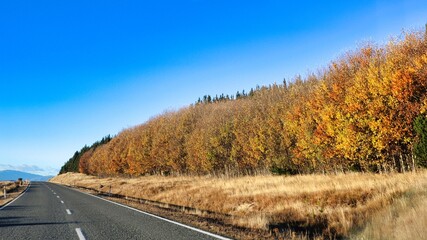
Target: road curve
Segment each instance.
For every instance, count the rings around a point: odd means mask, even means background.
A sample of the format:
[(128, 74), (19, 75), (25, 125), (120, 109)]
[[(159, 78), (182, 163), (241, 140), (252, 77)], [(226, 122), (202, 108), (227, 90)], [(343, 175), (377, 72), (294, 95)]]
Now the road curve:
[(0, 210), (0, 239), (116, 239), (222, 239), (227, 239), (222, 237), (153, 216), (131, 208), (123, 206), (56, 184), (44, 182), (33, 182), (24, 194), (13, 202)]

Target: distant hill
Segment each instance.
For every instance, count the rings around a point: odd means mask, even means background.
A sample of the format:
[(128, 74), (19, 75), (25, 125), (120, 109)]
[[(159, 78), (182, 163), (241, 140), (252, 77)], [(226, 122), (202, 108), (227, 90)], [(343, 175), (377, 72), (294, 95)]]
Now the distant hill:
[(2, 170), (4, 171), (0, 171), (0, 180), (17, 180), (18, 178), (22, 178), (23, 180), (38, 181), (46, 181), (52, 177), (53, 176), (45, 176), (18, 171), (12, 170)]

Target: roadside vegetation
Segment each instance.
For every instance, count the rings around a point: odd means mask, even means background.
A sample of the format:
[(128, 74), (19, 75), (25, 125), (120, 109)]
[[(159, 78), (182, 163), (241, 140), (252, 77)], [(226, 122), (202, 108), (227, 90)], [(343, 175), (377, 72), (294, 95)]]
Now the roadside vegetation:
[(393, 239), (397, 240), (402, 239), (425, 239), (427, 235), (427, 196), (426, 185), (421, 181), (410, 190), (404, 193), (401, 197), (394, 199), (393, 203), (376, 213), (363, 230), (352, 235), (352, 239), (364, 239), (368, 240)]
[[(25, 190), (28, 185), (28, 181), (22, 181), (22, 179), (20, 179), (16, 181), (0, 181), (0, 207), (6, 204), (12, 200)], [(6, 199), (4, 196), (4, 190), (6, 190)]]
[[(238, 93), (234, 96), (206, 96), (192, 105), (179, 110), (161, 114), (140, 125), (124, 130), (115, 137), (93, 147), (85, 147), (72, 158), (72, 171), (101, 176), (138, 176), (150, 174), (223, 175), (236, 176), (270, 172), (280, 174), (333, 173), (354, 171), (359, 172), (404, 172), (427, 166), (427, 133), (426, 111), (427, 107), (427, 38), (425, 33), (409, 32), (383, 46), (369, 44), (347, 53), (316, 73), (302, 77), (298, 76), (291, 81), (254, 88), (248, 93)], [(61, 173), (71, 170), (63, 169)]]
[(97, 147), (107, 143), (113, 138), (109, 135), (94, 143), (90, 146), (85, 145), (80, 151), (76, 151), (72, 157), (62, 166), (60, 170), (60, 174), (68, 172), (78, 172), (80, 171), (79, 167), (80, 163), (80, 161), (85, 162), (86, 160), (84, 159), (90, 158), (93, 152)]
[(205, 96), (190, 106), (161, 114), (140, 125), (126, 129), (113, 138), (109, 137), (79, 151), (65, 164), (60, 173), (79, 172), (62, 174), (51, 180), (58, 183), (88, 188), (96, 192), (112, 193), (119, 197), (130, 197), (137, 201), (152, 204), (158, 203), (164, 208), (180, 207), (188, 213), (241, 230), (225, 234), (238, 238), (251, 238), (239, 233), (255, 231), (259, 236), (275, 238), (323, 238), (330, 239), (351, 237), (358, 239), (397, 239), (424, 235), (423, 224), (412, 224), (413, 218), (426, 206), (427, 168), (427, 36), (425, 31), (404, 33), (383, 46), (366, 44), (354, 51), (346, 53), (323, 69), (303, 77), (297, 76), (290, 81), (258, 87), (235, 95)]
[[(182, 176), (178, 177), (150, 176), (135, 178), (102, 178), (80, 174), (69, 173), (56, 176), (50, 181), (66, 185), (78, 186), (109, 193), (111, 185), (111, 193), (125, 197), (149, 200), (158, 203), (163, 203), (162, 207), (167, 209), (168, 205), (190, 207), (194, 211), (187, 211), (183, 208), (183, 213), (204, 216), (209, 220), (209, 214), (215, 213), (215, 221), (220, 222), (225, 226), (229, 225), (241, 228), (243, 232), (256, 232), (257, 236), (277, 237), (310, 238), (337, 238), (353, 236), (369, 222), (369, 229), (376, 230), (383, 227), (384, 210), (400, 203), (410, 196), (414, 198), (424, 198), (422, 203), (418, 203), (420, 208), (425, 204), (425, 190), (427, 186), (427, 171), (423, 171), (415, 173), (397, 174), (380, 174), (358, 173), (331, 175), (263, 176), (247, 176), (230, 178)], [(394, 219), (398, 216), (405, 217), (400, 220), (405, 225), (399, 226), (407, 231), (423, 231), (424, 225), (408, 224), (415, 213), (411, 206), (402, 205), (389, 217)], [(242, 238), (238, 232), (232, 233), (228, 232), (227, 235), (237, 238)], [(364, 239), (371, 239), (371, 233), (367, 232)], [(389, 219), (391, 224), (395, 223)]]

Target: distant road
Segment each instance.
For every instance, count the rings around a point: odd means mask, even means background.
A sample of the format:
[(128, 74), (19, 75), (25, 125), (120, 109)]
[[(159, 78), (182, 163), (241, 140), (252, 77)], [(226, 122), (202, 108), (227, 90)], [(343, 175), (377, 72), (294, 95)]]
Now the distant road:
[(0, 210), (0, 239), (98, 239), (198, 239), (221, 239), (221, 237), (173, 222), (149, 215), (137, 210), (126, 207), (52, 183), (42, 182), (33, 182), (27, 191), (14, 202)]

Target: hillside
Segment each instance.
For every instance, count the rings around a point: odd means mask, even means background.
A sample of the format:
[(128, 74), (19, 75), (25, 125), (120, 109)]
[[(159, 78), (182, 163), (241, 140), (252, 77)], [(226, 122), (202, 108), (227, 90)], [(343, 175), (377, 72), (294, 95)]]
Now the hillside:
[[(141, 125), (121, 131), (114, 139), (92, 151), (79, 161), (79, 172), (96, 175), (118, 175), (137, 176), (147, 174), (241, 175), (270, 172), (282, 174), (340, 172), (352, 171), (385, 172), (394, 171), (403, 172), (427, 165), (427, 123), (426, 119), (427, 101), (427, 38), (424, 32), (407, 33), (383, 46), (368, 44), (333, 61), (325, 68), (304, 78), (299, 76), (291, 81), (257, 88), (250, 93), (236, 98), (222, 97), (206, 97), (195, 104), (176, 111), (162, 114)], [(417, 118), (418, 127), (414, 130), (414, 123)]]
[(12, 170), (2, 170), (4, 171), (0, 171), (0, 179), (1, 181), (8, 180), (15, 181), (13, 180), (18, 180), (18, 178), (22, 178), (23, 180), (38, 181), (46, 181), (52, 177), (53, 176), (45, 176), (18, 171)]
[(84, 146), (80, 151), (76, 151), (72, 157), (61, 167), (59, 174), (65, 173), (68, 172), (79, 172), (80, 159), (89, 158), (95, 149), (99, 146), (108, 143), (113, 138), (109, 135), (107, 136), (102, 138), (101, 140), (94, 143), (90, 146)]

